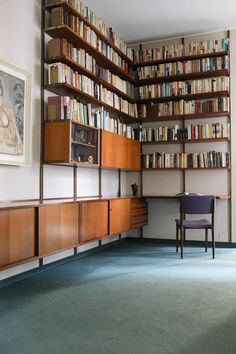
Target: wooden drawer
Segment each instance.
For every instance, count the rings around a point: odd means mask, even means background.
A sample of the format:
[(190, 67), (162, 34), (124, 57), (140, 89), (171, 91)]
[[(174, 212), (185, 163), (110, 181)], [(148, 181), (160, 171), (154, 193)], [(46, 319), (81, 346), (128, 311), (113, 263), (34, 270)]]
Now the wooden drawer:
[(142, 227), (148, 224), (148, 207), (147, 203), (144, 199), (140, 198), (136, 199), (132, 199), (131, 202), (131, 228), (137, 228)]

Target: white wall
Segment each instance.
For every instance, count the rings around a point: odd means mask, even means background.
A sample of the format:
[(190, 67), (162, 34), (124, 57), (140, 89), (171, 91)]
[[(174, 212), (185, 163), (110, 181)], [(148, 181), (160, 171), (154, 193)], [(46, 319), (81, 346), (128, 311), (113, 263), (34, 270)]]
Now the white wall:
[(30, 1), (26, 0), (15, 1), (10, 0), (8, 1), (1, 1), (0, 6), (0, 58), (21, 67), (32, 74), (32, 166), (28, 167), (0, 166), (0, 200), (10, 200), (30, 198), (37, 198), (39, 193), (39, 179), (40, 129), (40, 42), (40, 37), (41, 33), (40, 28), (40, 2), (35, 0)]
[[(178, 215), (178, 210), (179, 206), (176, 201), (164, 199), (149, 199), (149, 225), (144, 228), (144, 237), (149, 238), (162, 238), (171, 239), (175, 238), (175, 224), (174, 220)], [(210, 193), (218, 195), (226, 195), (230, 194), (230, 174), (227, 170), (197, 171), (185, 171), (186, 184), (185, 192)], [(183, 171), (143, 171), (143, 195), (172, 195), (182, 191), (183, 179)], [(230, 226), (229, 222), (230, 216), (230, 202), (226, 201), (217, 201), (216, 222), (216, 241), (230, 241)], [(186, 144), (186, 153), (215, 150), (220, 151), (228, 151), (229, 147), (225, 141), (221, 143), (216, 143)], [(236, 31), (231, 31), (231, 98), (235, 97), (236, 91)], [(169, 152), (180, 152), (182, 147), (179, 145), (165, 145), (143, 146), (143, 153), (158, 151)], [(198, 35), (185, 37), (185, 43), (196, 41), (211, 39), (221, 39), (227, 36), (227, 32), (219, 32), (217, 33), (208, 33), (200, 36)], [(144, 49), (175, 43), (181, 43), (181, 38), (142, 43)], [(236, 151), (235, 138), (234, 120), (233, 118), (236, 111), (236, 100), (232, 99), (231, 126), (233, 140), (232, 143), (232, 157)], [(158, 123), (144, 123), (145, 126), (172, 126), (178, 122), (160, 122)], [(203, 240), (202, 234), (198, 232), (191, 232), (191, 239), (198, 240)], [(207, 122), (219, 121), (226, 122), (228, 117), (204, 120)], [(136, 174), (135, 181), (133, 176), (132, 182), (137, 182), (140, 186), (140, 178)], [(232, 160), (232, 177), (235, 173), (234, 157)], [(234, 195), (232, 194), (233, 216), (235, 207)], [(130, 182), (131, 175), (127, 179), (127, 189)], [(203, 123), (203, 120), (195, 120), (196, 124)], [(232, 232), (232, 241), (236, 242), (236, 238)], [(139, 46), (134, 44), (133, 48), (137, 50)], [(135, 237), (138, 233), (131, 233)], [(232, 178), (234, 188), (234, 178)], [(234, 219), (232, 216), (232, 223)]]

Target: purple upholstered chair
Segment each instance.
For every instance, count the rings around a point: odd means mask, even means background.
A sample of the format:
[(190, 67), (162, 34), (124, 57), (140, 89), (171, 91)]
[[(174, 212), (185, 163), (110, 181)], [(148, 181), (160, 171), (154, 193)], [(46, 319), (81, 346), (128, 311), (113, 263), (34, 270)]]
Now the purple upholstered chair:
[[(188, 229), (205, 229), (205, 252), (207, 252), (208, 238), (208, 230), (210, 229), (212, 233), (212, 255), (215, 259), (215, 252), (214, 229), (214, 224), (215, 202), (215, 196), (211, 195), (189, 195), (187, 196), (182, 196), (180, 199), (180, 219), (175, 219), (176, 225), (176, 252), (178, 252), (179, 234), (179, 229), (180, 231), (181, 257), (183, 259), (183, 247), (185, 236), (185, 231)], [(186, 220), (185, 218), (186, 214), (211, 214), (211, 220), (204, 219), (196, 220)]]

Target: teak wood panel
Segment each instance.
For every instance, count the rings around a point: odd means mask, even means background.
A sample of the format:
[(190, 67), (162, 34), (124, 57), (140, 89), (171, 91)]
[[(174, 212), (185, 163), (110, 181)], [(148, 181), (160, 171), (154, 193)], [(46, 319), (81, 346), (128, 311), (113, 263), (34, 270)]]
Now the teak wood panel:
[(147, 203), (144, 199), (140, 198), (136, 198), (138, 199), (132, 199), (131, 202), (131, 228), (137, 228), (142, 227), (148, 224), (148, 208)]
[(80, 203), (80, 218), (81, 222), (80, 227), (80, 242), (82, 243), (87, 242), (91, 240), (95, 240), (108, 235), (108, 201), (94, 201), (92, 202), (84, 202)]
[(140, 162), (141, 144), (138, 142), (128, 138), (107, 131), (101, 130), (101, 167), (107, 167), (114, 168), (135, 170), (136, 169), (140, 169)]
[(39, 208), (39, 256), (43, 256), (49, 254), (62, 250), (74, 247), (78, 245), (79, 241), (79, 204), (75, 203), (71, 204), (64, 204), (44, 206)]
[(44, 161), (49, 162), (70, 162), (70, 140), (71, 134), (70, 121), (54, 121), (52, 122), (45, 122), (44, 127)]
[(127, 154), (125, 151), (124, 157), (128, 158), (127, 159), (126, 162), (127, 166), (126, 168), (134, 170), (142, 168), (141, 167), (141, 146), (140, 142), (134, 140), (128, 139), (127, 138), (128, 142), (127, 149)]
[(6, 266), (10, 264), (25, 260), (36, 256), (36, 238), (35, 215), (35, 208), (26, 208), (24, 209), (20, 209), (4, 210), (0, 211), (0, 225), (1, 229), (0, 236), (0, 267)]
[(114, 200), (110, 200), (109, 203), (109, 218), (110, 216), (109, 223), (110, 228), (109, 232), (112, 236), (114, 234), (118, 234), (129, 230), (131, 225), (130, 220), (130, 199), (116, 199)]

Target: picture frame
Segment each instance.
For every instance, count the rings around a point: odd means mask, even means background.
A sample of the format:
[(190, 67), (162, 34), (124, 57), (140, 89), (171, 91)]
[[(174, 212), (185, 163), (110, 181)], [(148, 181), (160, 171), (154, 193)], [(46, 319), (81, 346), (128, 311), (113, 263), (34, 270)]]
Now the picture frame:
[(0, 59), (0, 165), (2, 164), (7, 165), (30, 166), (31, 162), (31, 137), (32, 133), (31, 120), (32, 105), (31, 96), (31, 85), (32, 77), (30, 73), (15, 65)]

